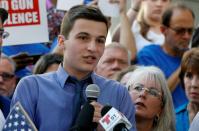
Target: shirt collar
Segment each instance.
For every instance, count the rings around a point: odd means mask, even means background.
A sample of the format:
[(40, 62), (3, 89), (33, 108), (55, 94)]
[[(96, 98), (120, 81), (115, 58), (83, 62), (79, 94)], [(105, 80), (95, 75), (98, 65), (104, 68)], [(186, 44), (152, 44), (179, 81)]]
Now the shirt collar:
[[(60, 64), (57, 71), (56, 72), (58, 80), (62, 88), (64, 88), (65, 83), (70, 76), (69, 75), (64, 69), (62, 65), (63, 64)], [(95, 83), (96, 79), (95, 81), (95, 73), (94, 72), (90, 73), (85, 79), (82, 80), (89, 79), (90, 79), (89, 81), (90, 85), (91, 83)]]
[(67, 80), (69, 76), (67, 72), (66, 72), (62, 66), (62, 64), (60, 64), (57, 71), (56, 72), (58, 80), (62, 88), (64, 88), (65, 81)]

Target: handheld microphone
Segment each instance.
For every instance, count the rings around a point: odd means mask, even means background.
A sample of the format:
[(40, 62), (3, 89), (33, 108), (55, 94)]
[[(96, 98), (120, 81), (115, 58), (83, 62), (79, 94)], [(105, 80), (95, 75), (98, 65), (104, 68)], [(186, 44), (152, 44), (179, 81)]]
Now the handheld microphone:
[(77, 118), (75, 126), (71, 128), (71, 131), (93, 131), (92, 122), (94, 113), (94, 109), (93, 105), (92, 105), (88, 103), (86, 103), (81, 110)]
[(95, 84), (91, 84), (89, 85), (88, 85), (85, 92), (86, 92), (86, 96), (88, 101), (90, 102), (95, 101), (97, 101), (97, 99), (100, 94), (100, 88)]
[[(94, 101), (97, 101), (97, 99), (100, 94), (100, 87), (99, 89), (98, 85), (94, 84), (91, 84), (87, 86), (86, 91), (85, 91), (88, 102), (90, 103)], [(95, 122), (93, 122), (92, 125), (93, 129), (96, 129), (98, 124)]]
[(102, 117), (103, 116), (100, 120), (101, 121), (99, 121), (102, 126), (105, 130), (106, 131), (128, 131), (132, 126), (131, 124), (125, 116), (113, 107), (109, 106), (104, 106), (104, 107), (101, 112)]

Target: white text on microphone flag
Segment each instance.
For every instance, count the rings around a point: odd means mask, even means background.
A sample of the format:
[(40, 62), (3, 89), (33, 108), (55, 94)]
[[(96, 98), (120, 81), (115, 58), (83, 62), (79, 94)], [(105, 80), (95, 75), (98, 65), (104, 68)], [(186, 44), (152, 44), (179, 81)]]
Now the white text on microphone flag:
[(117, 110), (116, 109), (112, 107), (100, 120), (101, 121), (99, 121), (102, 126), (105, 130), (106, 131), (112, 131), (115, 126), (120, 123), (124, 123), (125, 124), (127, 129), (129, 129), (133, 126), (131, 124), (126, 117)]

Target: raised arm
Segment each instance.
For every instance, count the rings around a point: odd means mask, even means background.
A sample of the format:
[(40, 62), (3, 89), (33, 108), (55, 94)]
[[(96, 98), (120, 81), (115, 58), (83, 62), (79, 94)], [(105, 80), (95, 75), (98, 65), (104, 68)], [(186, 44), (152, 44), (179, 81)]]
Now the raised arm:
[(119, 43), (126, 47), (131, 53), (131, 60), (135, 60), (136, 54), (137, 50), (136, 52), (136, 47), (134, 38), (133, 34), (131, 30), (131, 26), (128, 18), (126, 14), (126, 0), (120, 0), (120, 4), (119, 2), (120, 8), (120, 18), (121, 28), (120, 32), (121, 32)]
[(133, 34), (131, 30), (131, 26), (128, 18), (126, 14), (126, 0), (120, 0), (120, 18), (121, 28), (120, 32), (121, 32), (120, 36), (120, 40), (119, 43), (126, 47), (131, 53), (131, 60), (133, 60), (134, 61), (136, 57), (137, 49), (136, 51), (136, 46)]
[[(130, 27), (131, 27), (133, 23), (136, 18), (139, 11), (139, 10), (141, 3), (142, 0), (131, 0), (131, 6), (128, 11), (127, 14), (128, 20), (129, 18)], [(118, 42), (119, 42), (120, 36), (120, 32), (121, 24), (118, 24), (114, 31), (112, 40)]]
[(180, 73), (180, 68), (179, 66), (175, 72), (173, 72), (173, 73), (168, 79), (167, 81), (168, 85), (169, 88), (171, 92), (173, 92), (179, 83), (180, 81), (179, 75)]

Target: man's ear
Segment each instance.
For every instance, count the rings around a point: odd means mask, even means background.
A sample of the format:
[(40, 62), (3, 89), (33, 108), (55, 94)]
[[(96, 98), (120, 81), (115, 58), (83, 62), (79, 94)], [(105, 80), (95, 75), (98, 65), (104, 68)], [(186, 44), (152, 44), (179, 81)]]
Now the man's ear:
[(65, 47), (64, 40), (65, 42), (65, 37), (63, 35), (59, 35), (58, 38), (58, 46), (62, 49), (66, 48)]

